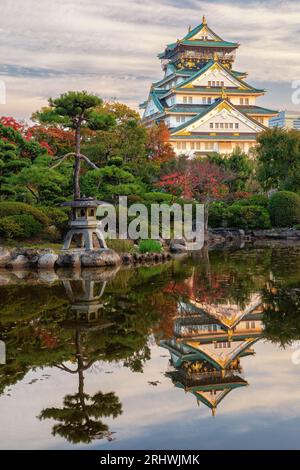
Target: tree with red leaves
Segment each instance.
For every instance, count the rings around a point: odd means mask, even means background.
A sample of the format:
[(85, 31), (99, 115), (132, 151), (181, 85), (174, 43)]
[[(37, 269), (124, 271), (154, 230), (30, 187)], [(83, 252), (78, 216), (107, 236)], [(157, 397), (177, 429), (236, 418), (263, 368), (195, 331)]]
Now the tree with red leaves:
[(229, 192), (228, 184), (233, 176), (215, 164), (210, 162), (206, 159), (201, 159), (190, 160), (186, 158), (180, 158), (177, 164), (177, 169), (166, 175), (162, 176), (158, 186), (166, 191), (178, 196), (188, 199), (192, 198), (204, 204), (205, 216), (205, 230), (207, 233), (208, 223), (209, 209), (211, 202), (222, 198)]
[(150, 158), (156, 163), (161, 164), (169, 161), (175, 158), (175, 153), (172, 146), (169, 141), (170, 135), (169, 131), (167, 127), (163, 121), (150, 127), (148, 131), (148, 138), (147, 149), (149, 153)]

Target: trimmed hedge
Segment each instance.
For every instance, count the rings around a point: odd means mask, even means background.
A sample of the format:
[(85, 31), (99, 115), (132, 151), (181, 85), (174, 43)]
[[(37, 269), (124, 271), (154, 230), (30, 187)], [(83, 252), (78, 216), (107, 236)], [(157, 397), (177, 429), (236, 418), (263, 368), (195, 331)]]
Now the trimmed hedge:
[(34, 236), (38, 235), (43, 229), (43, 225), (38, 221), (31, 215), (27, 214), (21, 215), (13, 215), (4, 217), (0, 219), (0, 234), (3, 238), (8, 239), (25, 239)]
[(271, 227), (271, 223), (270, 218), (268, 211), (264, 208), (259, 206), (254, 206), (240, 205), (238, 202), (228, 208), (227, 212), (227, 216), (228, 226), (232, 227), (244, 229), (267, 229)]
[(250, 196), (249, 198), (243, 199), (236, 202), (240, 205), (247, 206), (258, 206), (263, 207), (267, 209), (269, 205), (269, 200), (267, 196), (258, 194), (256, 195)]
[(48, 217), (50, 225), (54, 225), (60, 232), (62, 234), (64, 234), (68, 228), (69, 216), (68, 214), (69, 210), (67, 209), (65, 210), (54, 207), (44, 206), (43, 207), (39, 207), (39, 211), (40, 210)]
[(12, 202), (9, 201), (5, 202), (0, 202), (0, 218), (11, 216), (20, 215), (30, 215), (36, 220), (43, 226), (45, 227), (49, 225), (50, 221), (46, 214), (39, 209), (28, 204), (19, 202)]
[(269, 211), (271, 219), (272, 224), (276, 227), (291, 227), (300, 223), (300, 196), (295, 193), (287, 191), (280, 191), (273, 194), (270, 199), (269, 204)]
[(218, 228), (224, 226), (224, 222), (226, 222), (227, 216), (227, 205), (222, 202), (214, 202), (210, 205), (209, 214), (209, 227), (214, 228)]

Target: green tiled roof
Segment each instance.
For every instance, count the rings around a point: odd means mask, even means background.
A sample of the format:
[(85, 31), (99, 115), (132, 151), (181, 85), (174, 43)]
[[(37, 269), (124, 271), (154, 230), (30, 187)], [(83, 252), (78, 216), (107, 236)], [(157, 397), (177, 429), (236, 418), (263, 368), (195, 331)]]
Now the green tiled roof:
[(185, 136), (183, 135), (172, 135), (172, 132), (177, 132), (177, 128), (175, 128), (170, 130), (171, 132), (170, 140), (200, 140), (198, 139), (213, 140), (256, 140), (256, 135), (255, 133), (251, 134), (247, 134), (247, 133), (237, 135), (231, 134), (227, 134), (225, 133), (223, 134), (219, 132), (215, 135), (205, 134), (193, 134)]
[(187, 77), (192, 75), (196, 72), (195, 71), (187, 70), (181, 69), (183, 70), (176, 70), (175, 68), (176, 71), (169, 75), (158, 81), (153, 83), (154, 88), (155, 87), (158, 87), (164, 84), (164, 83), (177, 77)]
[(212, 31), (207, 25), (208, 24), (203, 24), (203, 22), (197, 26), (190, 31), (189, 32), (184, 38), (186, 40), (191, 39), (189, 38), (193, 37), (204, 28), (204, 25), (209, 33), (210, 31), (210, 34), (214, 35), (217, 39), (222, 40), (219, 36)]
[(194, 113), (198, 114), (203, 111), (209, 108), (211, 106), (209, 105), (200, 105), (202, 104), (196, 105), (176, 104), (174, 105), (164, 111), (175, 113)]
[(231, 70), (231, 72), (234, 76), (239, 77), (246, 76), (249, 75), (245, 72), (241, 72), (233, 70)]
[[(198, 114), (203, 111), (208, 109), (211, 105), (204, 105), (198, 104), (192, 105), (178, 104), (174, 105), (164, 111), (175, 113), (193, 113)], [(262, 115), (267, 114), (275, 114), (279, 111), (276, 111), (256, 106), (246, 106), (234, 105), (238, 110), (247, 114), (258, 114)]]
[[(223, 90), (223, 89), (219, 87), (214, 87), (210, 88), (204, 87), (195, 87), (191, 88), (183, 89), (187, 94), (191, 94), (194, 92), (214, 94), (219, 94), (220, 96)], [(244, 95), (246, 93), (247, 94), (258, 93), (265, 93), (265, 90), (261, 89), (253, 89), (255, 88), (245, 90), (236, 88), (226, 88), (225, 90), (228, 95), (233, 94), (240, 94)], [(160, 98), (164, 98), (170, 95), (171, 90), (161, 90), (165, 93), (161, 94)], [(181, 90), (182, 91), (180, 87), (182, 85), (179, 85), (176, 89), (177, 91)]]
[(230, 42), (224, 41), (209, 41), (189, 40), (181, 40), (181, 41), (173, 43), (167, 45), (167, 50), (174, 50), (178, 45), (195, 46), (209, 47), (218, 48), (236, 48), (240, 45), (237, 43)]
[[(253, 88), (249, 89), (228, 88), (226, 88), (225, 91), (228, 94), (235, 93), (233, 94), (263, 93), (267, 90)], [(194, 87), (192, 88), (183, 89), (189, 94), (193, 92), (193, 91), (197, 92), (216, 93), (221, 93), (223, 88), (219, 87), (214, 87), (210, 88), (204, 87)], [(179, 85), (176, 89), (176, 90), (180, 90), (180, 86)]]
[(238, 109), (246, 114), (260, 114), (262, 115), (267, 114), (277, 114), (278, 112), (277, 110), (273, 110), (257, 106), (236, 106)]
[(219, 100), (217, 101), (215, 101), (212, 105), (208, 106), (204, 109), (198, 114), (187, 122), (182, 124), (174, 129), (174, 132), (176, 129), (176, 133), (177, 132), (185, 128), (196, 121), (200, 118), (205, 115), (209, 112), (213, 110), (216, 106), (220, 104), (221, 101)]

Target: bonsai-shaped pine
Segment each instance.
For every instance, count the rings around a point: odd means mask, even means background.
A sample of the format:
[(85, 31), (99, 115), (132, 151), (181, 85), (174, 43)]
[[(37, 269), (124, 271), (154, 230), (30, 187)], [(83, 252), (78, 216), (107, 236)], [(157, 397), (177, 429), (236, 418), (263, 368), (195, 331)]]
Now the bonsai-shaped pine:
[(78, 326), (75, 335), (77, 369), (73, 370), (69, 368), (64, 364), (57, 364), (56, 367), (72, 374), (78, 374), (79, 384), (77, 393), (73, 395), (66, 395), (64, 399), (62, 408), (49, 408), (42, 410), (39, 416), (39, 420), (52, 419), (59, 422), (53, 426), (52, 433), (54, 436), (58, 435), (66, 439), (73, 444), (82, 443), (90, 444), (93, 440), (106, 438), (110, 440), (112, 435), (107, 425), (101, 421), (102, 417), (111, 417), (115, 418), (122, 413), (122, 405), (113, 391), (105, 394), (99, 392), (92, 396), (89, 395), (84, 392), (84, 371), (91, 367), (94, 361), (86, 361), (85, 355), (82, 346), (82, 332)]
[(58, 158), (56, 163), (52, 167), (53, 169), (69, 157), (74, 157), (75, 161), (74, 165), (73, 186), (74, 198), (79, 199), (81, 195), (80, 188), (80, 177), (81, 161), (83, 160), (94, 169), (99, 169), (96, 165), (81, 153), (81, 148), (82, 130), (87, 129), (91, 131), (106, 130), (114, 126), (115, 120), (113, 116), (102, 107), (103, 101), (98, 96), (82, 91), (80, 92), (71, 91), (62, 94), (56, 99), (49, 98), (49, 106), (35, 113), (32, 118), (42, 124), (51, 124), (66, 130), (74, 129), (74, 152), (68, 153)]

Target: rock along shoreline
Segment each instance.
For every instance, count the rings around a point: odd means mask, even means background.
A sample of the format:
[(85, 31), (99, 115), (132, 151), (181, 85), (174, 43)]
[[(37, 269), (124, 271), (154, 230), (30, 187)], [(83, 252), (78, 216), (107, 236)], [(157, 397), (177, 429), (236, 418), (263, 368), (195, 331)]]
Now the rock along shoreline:
[[(187, 252), (184, 240), (171, 240), (162, 253), (123, 253), (119, 254), (110, 249), (90, 251), (73, 250), (63, 251), (56, 253), (51, 249), (23, 248), (9, 248), (4, 246), (0, 247), (0, 269), (7, 269), (16, 270), (27, 269), (50, 270), (58, 268), (97, 268), (114, 267), (122, 265), (128, 266), (142, 264), (152, 264), (163, 263), (171, 260), (174, 256), (179, 255), (186, 254)], [(225, 228), (211, 229), (208, 235), (207, 243), (210, 249), (222, 247), (225, 249), (235, 244), (242, 246), (272, 246), (278, 244), (284, 245), (300, 242), (300, 230), (286, 228), (280, 229), (258, 230), (245, 230)]]
[(78, 250), (56, 253), (50, 249), (13, 248), (0, 247), (0, 269), (20, 270), (25, 269), (51, 270), (58, 268), (70, 268), (74, 269), (87, 268), (99, 268), (114, 267), (122, 265), (151, 264), (162, 263), (172, 259), (171, 253), (148, 253), (144, 254), (132, 253), (125, 253), (119, 254), (112, 250), (106, 249), (91, 251), (82, 251)]

